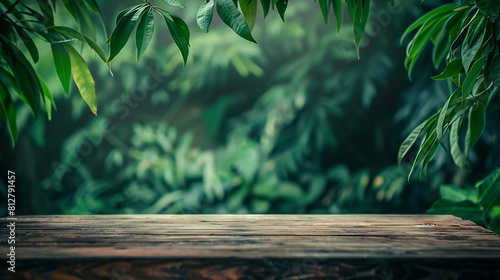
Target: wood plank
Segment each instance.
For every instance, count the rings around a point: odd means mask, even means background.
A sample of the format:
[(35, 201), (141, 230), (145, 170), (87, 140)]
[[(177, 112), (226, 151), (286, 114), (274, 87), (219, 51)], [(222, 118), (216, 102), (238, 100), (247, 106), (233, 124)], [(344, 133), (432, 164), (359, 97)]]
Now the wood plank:
[[(433, 275), (444, 275), (450, 279), (476, 279), (472, 277), (462, 278), (473, 272), (488, 277), (479, 279), (500, 279), (500, 237), (489, 231), (470, 222), (448, 215), (97, 215), (84, 216), (19, 216), (16, 221), (16, 256), (19, 272), (14, 279), (31, 279), (42, 274), (41, 279), (120, 279), (113, 275), (125, 269), (132, 280), (141, 279), (331, 279), (332, 274), (341, 277), (364, 275), (369, 279), (406, 279), (394, 277), (405, 271), (410, 275), (432, 279)], [(7, 234), (9, 218), (1, 218), (0, 223), (0, 247), (3, 252), (7, 251)], [(1, 271), (0, 280), (13, 275)], [(307, 263), (315, 263), (314, 269), (308, 268)], [(3, 253), (1, 258), (4, 262), (8, 256)]]

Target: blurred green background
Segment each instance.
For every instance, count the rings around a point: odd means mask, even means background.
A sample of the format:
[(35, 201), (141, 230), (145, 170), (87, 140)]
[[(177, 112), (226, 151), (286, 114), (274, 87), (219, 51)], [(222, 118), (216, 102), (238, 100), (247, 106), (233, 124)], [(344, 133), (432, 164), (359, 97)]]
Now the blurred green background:
[[(253, 32), (258, 44), (246, 42), (216, 19), (207, 35), (196, 27), (195, 16), (199, 5), (186, 4), (186, 9), (170, 9), (182, 16), (191, 28), (191, 54), (186, 68), (166, 29), (158, 31), (140, 63), (136, 62), (133, 42), (112, 63), (113, 76), (95, 54), (83, 52), (96, 81), (99, 115), (94, 117), (74, 87), (69, 98), (64, 94), (50, 59), (42, 59), (36, 66), (57, 99), (57, 108), (50, 121), (40, 117), (36, 122), (26, 106), (18, 108), (20, 138), (13, 149), (3, 126), (0, 157), (1, 169), (16, 172), (16, 214), (219, 213), (423, 213), (439, 198), (439, 187), (445, 183), (466, 188), (500, 165), (498, 138), (500, 121), (498, 110), (488, 117), (488, 125), (471, 158), (472, 172), (463, 171), (455, 166), (450, 156), (440, 149), (429, 167), (428, 176), (424, 180), (406, 178), (412, 161), (411, 155), (399, 168), (396, 161), (399, 145), (412, 129), (439, 109), (449, 96), (448, 84), (431, 80), (443, 68), (432, 65), (429, 49), (414, 70), (411, 82), (404, 67), (405, 44), (399, 44), (400, 36), (409, 24), (425, 12), (447, 1), (404, 1), (390, 10), (386, 1), (375, 1), (358, 60), (348, 19), (338, 35), (333, 21), (325, 25), (318, 7), (307, 1), (295, 1), (288, 7), (285, 24), (275, 12), (262, 22), (262, 12)], [(109, 33), (119, 11), (140, 1), (100, 1)], [(0, 181), (2, 202), (6, 201), (6, 181)], [(67, 15), (59, 14), (57, 21), (72, 25)], [(39, 48), (42, 57), (50, 57), (50, 49)], [(97, 34), (102, 38), (97, 41), (104, 46), (105, 34)], [(7, 207), (0, 207), (0, 214), (6, 215)]]

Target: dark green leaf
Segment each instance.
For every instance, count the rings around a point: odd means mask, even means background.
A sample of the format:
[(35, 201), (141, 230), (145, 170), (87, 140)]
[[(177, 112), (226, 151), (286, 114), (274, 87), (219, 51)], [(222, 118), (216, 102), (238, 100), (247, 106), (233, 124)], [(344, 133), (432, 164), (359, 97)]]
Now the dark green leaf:
[(69, 54), (65, 47), (61, 44), (51, 44), (53, 58), (56, 69), (57, 74), (65, 92), (69, 94), (70, 83), (71, 75), (71, 63)]
[(4, 59), (6, 60), (12, 72), (16, 79), (21, 96), (25, 98), (32, 110), (36, 118), (38, 115), (38, 108), (40, 103), (39, 99), (43, 95), (40, 83), (38, 79), (35, 71), (22, 52), (4, 36), (0, 34), (0, 41), (5, 43), (4, 49), (5, 55)]
[(485, 115), (486, 111), (485, 105), (481, 102), (477, 101), (470, 109), (469, 114), (468, 128), (466, 134), (466, 138), (465, 142), (466, 146), (465, 153), (467, 156), (469, 152), (474, 146), (480, 138), (482, 134), (485, 127), (485, 123), (486, 117)]
[(260, 0), (261, 4), (263, 10), (264, 18), (266, 18), (269, 12), (271, 3), (271, 0)]
[(498, 15), (500, 11), (500, 3), (496, 0), (475, 0), (475, 3), (481, 12), (488, 16), (492, 22), (494, 22), (498, 16)]
[(170, 33), (175, 43), (181, 52), (182, 58), (183, 56), (184, 65), (186, 65), (189, 52), (189, 30), (187, 26), (183, 20), (176, 16), (172, 14), (168, 14), (164, 11), (161, 11), (166, 23)]
[(140, 21), (137, 27), (136, 34), (137, 61), (138, 63), (142, 55), (147, 48), (151, 40), (153, 34), (154, 28), (154, 19), (152, 9), (148, 9), (148, 11), (142, 16)]
[(245, 20), (244, 16), (239, 12), (237, 8), (231, 0), (218, 0), (216, 8), (219, 15), (224, 23), (233, 29), (238, 35), (247, 40), (253, 42), (257, 43), (252, 36), (250, 29), (248, 25)]
[(276, 7), (279, 14), (283, 22), (284, 20), (285, 22), (285, 14), (288, 4), (288, 0), (280, 0), (276, 2)]
[(36, 63), (37, 63), (39, 59), (39, 55), (38, 50), (35, 44), (31, 38), (24, 30), (24, 29), (16, 24), (14, 24), (14, 26), (19, 37), (28, 50), (35, 64)]
[(331, 1), (332, 0), (318, 0), (320, 7), (325, 23), (328, 23), (328, 18), (330, 9)]
[(110, 47), (110, 55), (106, 62), (109, 62), (118, 54), (128, 41), (131, 34), (138, 21), (145, 11), (148, 5), (144, 4), (137, 9), (132, 9), (125, 13), (120, 19), (118, 23), (112, 33), (109, 39)]
[(206, 0), (200, 7), (197, 14), (197, 22), (198, 26), (204, 31), (208, 33), (210, 25), (212, 21), (213, 15), (214, 0)]
[(18, 137), (18, 133), (16, 119), (16, 113), (15, 106), (12, 100), (7, 86), (0, 80), (0, 114), (6, 121), (7, 127), (9, 131), (9, 134), (11, 138), (12, 146), (16, 143)]

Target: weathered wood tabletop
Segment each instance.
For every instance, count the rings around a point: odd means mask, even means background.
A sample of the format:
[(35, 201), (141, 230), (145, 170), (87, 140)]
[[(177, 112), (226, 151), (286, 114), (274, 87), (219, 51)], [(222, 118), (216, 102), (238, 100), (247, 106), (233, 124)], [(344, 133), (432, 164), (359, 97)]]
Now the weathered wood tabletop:
[[(0, 279), (115, 279), (120, 280), (159, 279), (500, 279), (500, 237), (491, 232), (472, 223), (452, 216), (416, 215), (110, 215), (94, 216), (19, 216), (15, 222), (15, 272), (9, 272), (5, 266), (0, 273)], [(2, 217), (1, 243), (2, 261), (5, 265), (10, 247), (7, 242), (9, 231), (7, 225), (13, 221)]]

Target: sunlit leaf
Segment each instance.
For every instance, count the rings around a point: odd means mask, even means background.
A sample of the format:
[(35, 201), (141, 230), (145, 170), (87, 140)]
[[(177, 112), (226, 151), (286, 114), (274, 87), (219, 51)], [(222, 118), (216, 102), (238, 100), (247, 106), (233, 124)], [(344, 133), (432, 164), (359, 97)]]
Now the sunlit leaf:
[(89, 107), (94, 115), (97, 115), (97, 104), (95, 88), (95, 82), (87, 65), (85, 61), (77, 51), (69, 44), (64, 44), (67, 50), (70, 57), (71, 63), (71, 68), (74, 82), (77, 86), (82, 97)]
[(203, 31), (208, 32), (210, 25), (212, 21), (213, 15), (214, 0), (206, 0), (200, 7), (197, 14), (197, 23), (198, 25)]
[(248, 25), (250, 29), (250, 31), (253, 30), (256, 21), (257, 9), (257, 2), (256, 0), (249, 2), (247, 1), (249, 0), (239, 0), (239, 2), (240, 8)]

